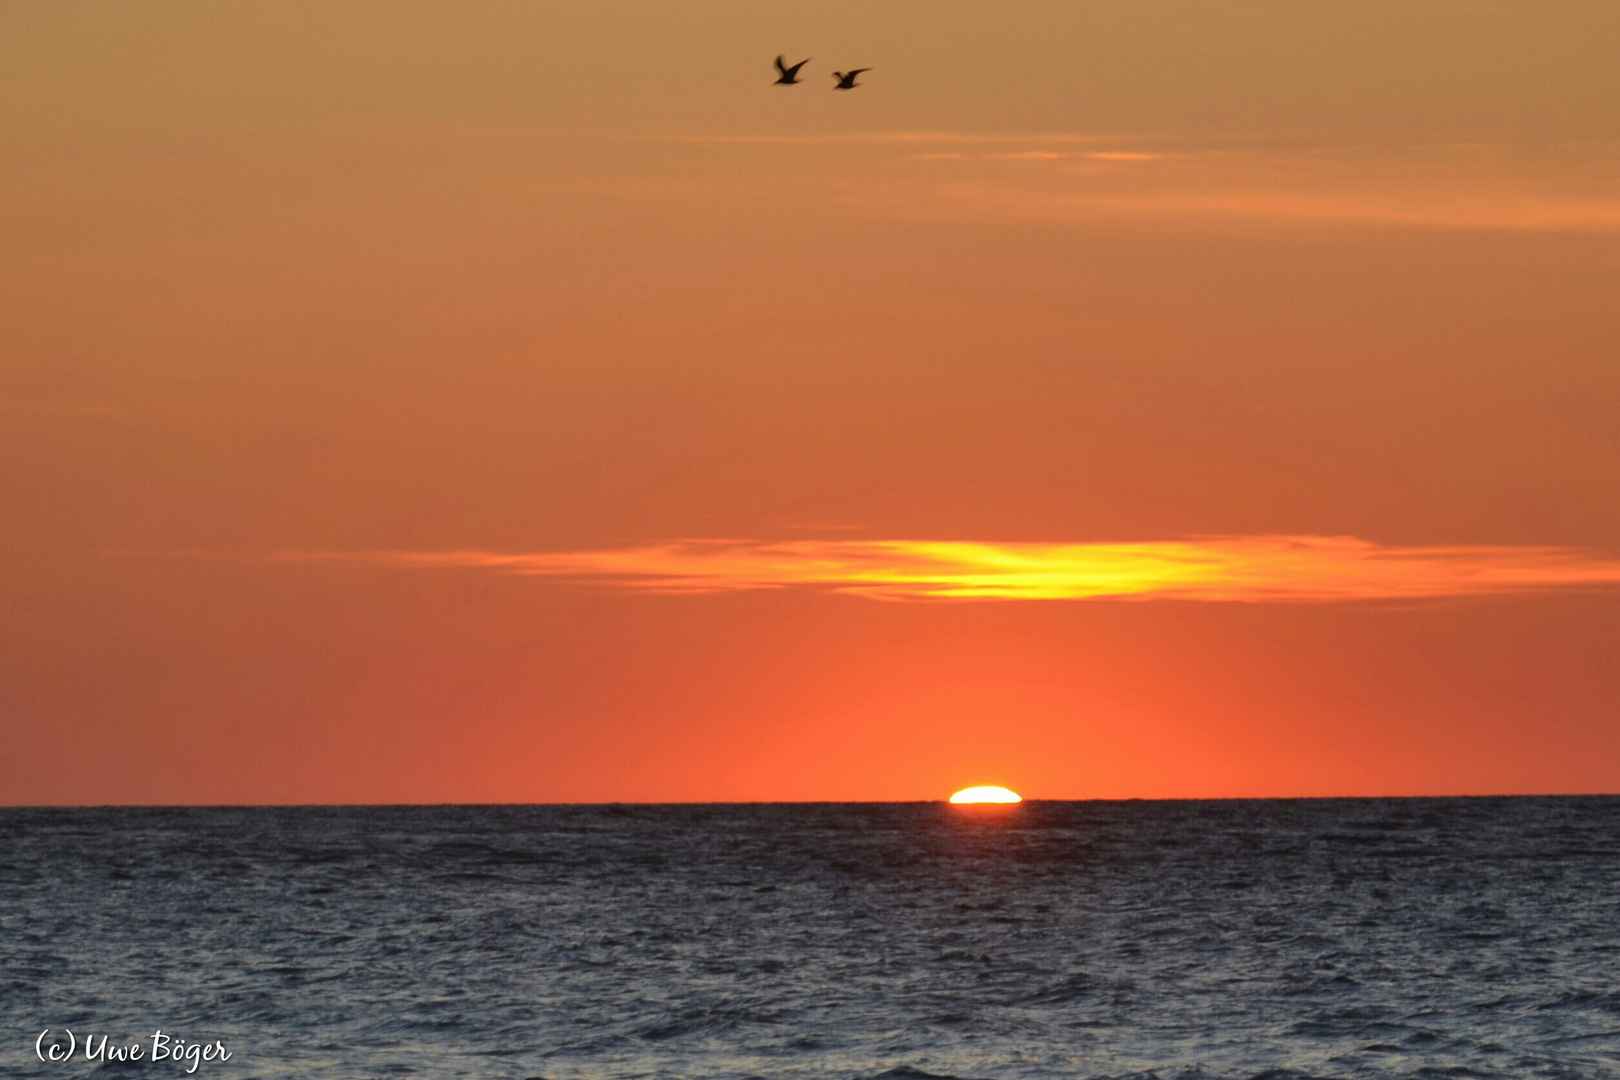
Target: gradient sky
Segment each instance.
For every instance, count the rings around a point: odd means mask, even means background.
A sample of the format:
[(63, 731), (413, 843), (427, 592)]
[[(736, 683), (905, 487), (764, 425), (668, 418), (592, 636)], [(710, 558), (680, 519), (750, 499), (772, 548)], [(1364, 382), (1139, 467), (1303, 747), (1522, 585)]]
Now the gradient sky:
[[(1039, 798), (1620, 791), (1620, 10), (1612, 3), (1447, 2), (593, 3), (7, 5), (0, 13), (0, 290), (0, 803), (916, 799), (990, 782)], [(802, 87), (772, 87), (771, 57), (811, 58)], [(858, 93), (831, 93), (831, 69), (870, 66)]]

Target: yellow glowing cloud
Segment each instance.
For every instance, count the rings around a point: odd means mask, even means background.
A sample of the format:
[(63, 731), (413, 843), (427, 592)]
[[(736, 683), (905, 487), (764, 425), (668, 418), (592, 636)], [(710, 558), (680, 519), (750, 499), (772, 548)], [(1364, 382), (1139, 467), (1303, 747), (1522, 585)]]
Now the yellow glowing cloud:
[(1318, 602), (1475, 596), (1620, 586), (1620, 562), (1570, 548), (1483, 546), (1385, 546), (1352, 537), (1274, 535), (1118, 543), (1014, 543), (895, 540), (810, 540), (775, 542), (699, 540), (600, 550), (509, 554), (475, 551), (284, 552), (271, 557), (279, 562), (352, 564), (406, 568), (473, 568), (666, 593), (707, 593), (800, 586), (881, 599), (1068, 600), (1118, 598), (1254, 602)]

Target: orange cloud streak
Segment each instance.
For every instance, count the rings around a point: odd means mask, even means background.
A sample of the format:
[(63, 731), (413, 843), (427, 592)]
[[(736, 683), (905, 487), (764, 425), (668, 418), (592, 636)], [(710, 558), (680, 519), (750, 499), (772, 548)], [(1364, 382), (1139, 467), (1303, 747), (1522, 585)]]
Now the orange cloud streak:
[(880, 599), (1071, 600), (1117, 598), (1244, 602), (1322, 602), (1476, 596), (1620, 586), (1620, 562), (1570, 548), (1483, 546), (1390, 547), (1351, 537), (1272, 535), (1121, 543), (1014, 543), (895, 540), (810, 540), (779, 542), (696, 540), (603, 550), (509, 554), (475, 551), (282, 552), (271, 557), (277, 562), (346, 564), (401, 568), (477, 568), (663, 593), (706, 593), (800, 586)]

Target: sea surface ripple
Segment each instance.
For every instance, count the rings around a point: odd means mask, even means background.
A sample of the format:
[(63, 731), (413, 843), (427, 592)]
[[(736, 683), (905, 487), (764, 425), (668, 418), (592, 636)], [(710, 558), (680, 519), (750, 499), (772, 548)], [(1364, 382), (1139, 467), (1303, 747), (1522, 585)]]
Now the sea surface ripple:
[(939, 804), (0, 810), (0, 1071), (17, 1076), (184, 1076), (172, 1063), (128, 1067), (38, 1062), (33, 1039), (45, 1027), (135, 1040), (160, 1027), (191, 1040), (224, 1040), (233, 1060), (203, 1065), (195, 1076), (365, 1078), (691, 1077), (990, 1078), (1620, 1077), (1620, 798), (1506, 798), (1173, 802), (1033, 802), (987, 814)]

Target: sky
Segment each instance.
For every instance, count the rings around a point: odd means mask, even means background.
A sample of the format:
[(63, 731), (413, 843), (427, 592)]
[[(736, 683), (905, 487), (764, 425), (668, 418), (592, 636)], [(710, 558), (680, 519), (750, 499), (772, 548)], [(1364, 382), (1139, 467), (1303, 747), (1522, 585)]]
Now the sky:
[[(1620, 12), (1612, 3), (946, 2), (154, 3), (134, 5), (12, 4), (0, 12), (0, 740), (0, 804), (935, 800), (969, 784), (1004, 784), (1033, 799), (1620, 792)], [(777, 54), (809, 60), (799, 86), (772, 86)], [(869, 67), (856, 91), (832, 93), (832, 70)]]

